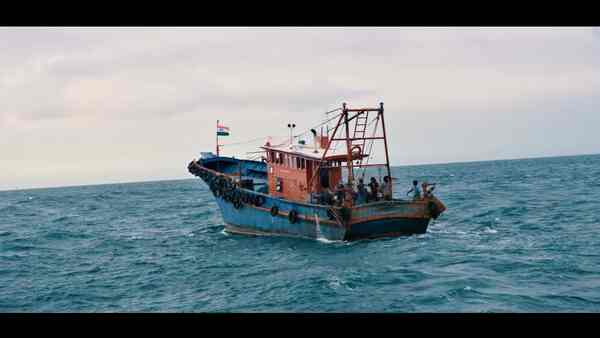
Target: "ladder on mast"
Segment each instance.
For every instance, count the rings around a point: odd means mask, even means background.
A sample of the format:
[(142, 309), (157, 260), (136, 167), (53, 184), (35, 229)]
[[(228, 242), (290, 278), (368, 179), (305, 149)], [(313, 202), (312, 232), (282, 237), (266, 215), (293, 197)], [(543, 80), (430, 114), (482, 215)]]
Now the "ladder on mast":
[[(362, 155), (371, 156), (367, 153), (365, 151), (367, 139), (365, 138), (367, 130), (368, 122), (369, 111), (362, 111), (358, 112), (355, 118), (356, 121), (354, 126), (353, 137), (353, 142), (358, 141), (360, 149), (360, 154)], [(366, 157), (361, 156), (357, 165), (360, 167), (363, 163), (363, 159)]]

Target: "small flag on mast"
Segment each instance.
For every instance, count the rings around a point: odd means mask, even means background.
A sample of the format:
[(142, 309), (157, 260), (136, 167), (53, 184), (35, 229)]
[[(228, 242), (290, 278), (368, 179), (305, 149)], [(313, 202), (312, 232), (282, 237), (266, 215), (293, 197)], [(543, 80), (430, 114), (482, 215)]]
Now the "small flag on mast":
[(217, 135), (220, 136), (229, 136), (229, 127), (224, 126), (220, 125), (217, 125)]

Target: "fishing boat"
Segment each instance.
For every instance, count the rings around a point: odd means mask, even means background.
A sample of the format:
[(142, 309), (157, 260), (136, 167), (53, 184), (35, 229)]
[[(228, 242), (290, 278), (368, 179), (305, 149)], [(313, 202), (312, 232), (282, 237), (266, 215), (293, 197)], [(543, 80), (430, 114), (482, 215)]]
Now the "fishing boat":
[[(351, 108), (344, 103), (342, 107), (327, 113), (318, 135), (316, 128), (311, 128), (307, 139), (293, 135), (295, 124), (288, 124), (290, 131), (289, 139), (276, 145), (269, 140), (259, 147), (260, 160), (242, 159), (220, 155), (219, 135), (229, 135), (229, 129), (217, 123), (217, 142), (216, 153), (206, 152), (188, 164), (188, 171), (203, 180), (214, 196), (222, 214), (225, 232), (252, 235), (277, 235), (336, 241), (344, 241), (425, 233), (431, 220), (440, 216), (447, 208), (424, 184), (422, 194), (406, 199), (393, 197), (383, 102), (375, 107), (361, 107)], [(386, 171), (386, 195), (377, 194), (376, 190), (366, 191), (364, 187), (364, 174), (377, 167)], [(383, 143), (383, 162), (369, 162), (376, 157), (373, 151), (376, 142)]]

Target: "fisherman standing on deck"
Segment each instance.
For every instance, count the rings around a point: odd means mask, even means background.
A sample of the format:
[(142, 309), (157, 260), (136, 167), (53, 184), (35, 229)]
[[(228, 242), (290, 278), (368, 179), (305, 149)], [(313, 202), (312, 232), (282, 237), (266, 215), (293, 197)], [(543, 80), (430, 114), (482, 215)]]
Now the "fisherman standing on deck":
[(382, 188), (381, 188), (384, 200), (392, 200), (392, 184), (390, 176), (386, 176), (382, 179), (384, 179), (384, 183), (382, 184)]
[(413, 200), (417, 200), (421, 198), (421, 193), (419, 188), (418, 187), (418, 182), (419, 181), (415, 180), (413, 182), (413, 188), (412, 188), (407, 192), (407, 196), (410, 192), (414, 192), (413, 196)]
[(363, 204), (367, 202), (368, 192), (364, 184), (364, 181), (361, 177), (357, 186), (357, 204)]
[(337, 206), (341, 206), (343, 201), (344, 201), (345, 190), (343, 184), (341, 183), (339, 183), (335, 191), (335, 203)]
[(372, 201), (378, 201), (379, 199), (378, 195), (379, 185), (375, 177), (371, 177), (369, 185), (370, 189), (370, 193), (369, 200)]

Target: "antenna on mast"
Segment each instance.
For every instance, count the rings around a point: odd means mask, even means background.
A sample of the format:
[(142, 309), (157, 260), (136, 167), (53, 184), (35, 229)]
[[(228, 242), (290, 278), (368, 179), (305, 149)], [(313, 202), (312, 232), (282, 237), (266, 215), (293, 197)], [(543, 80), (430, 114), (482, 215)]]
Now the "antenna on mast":
[(294, 146), (293, 145), (293, 129), (297, 126), (293, 123), (288, 123), (288, 125), (287, 125), (290, 131), (290, 147)]

